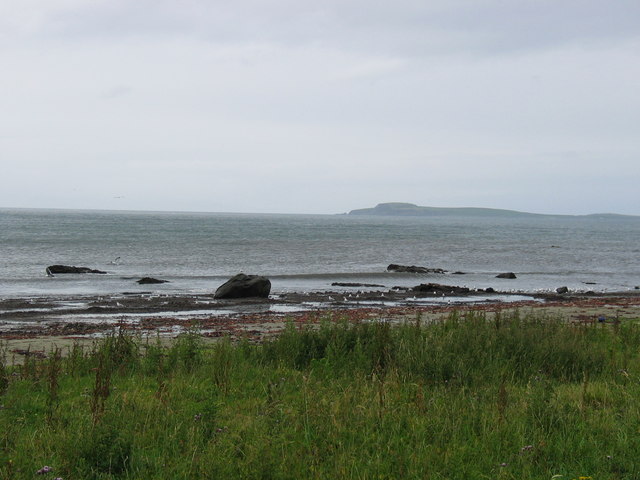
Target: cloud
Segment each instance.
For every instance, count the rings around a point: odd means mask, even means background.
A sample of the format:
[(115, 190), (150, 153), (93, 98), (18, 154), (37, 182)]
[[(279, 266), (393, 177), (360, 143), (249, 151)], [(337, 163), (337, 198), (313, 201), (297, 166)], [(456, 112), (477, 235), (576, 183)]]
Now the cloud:
[(322, 2), (283, 0), (237, 0), (233, 2), (196, 0), (175, 1), (127, 0), (96, 0), (88, 2), (76, 0), (25, 0), (3, 8), (4, 26), (13, 26), (13, 30), (75, 40), (79, 38), (140, 37), (188, 37), (216, 43), (275, 43), (293, 46), (314, 45), (392, 56), (411, 56), (440, 55), (448, 53), (493, 55), (548, 48), (574, 43), (607, 43), (638, 37), (637, 20), (640, 16), (640, 3), (634, 0), (618, 0), (613, 4), (596, 0), (520, 0), (512, 2), (493, 0), (444, 0), (423, 2), (412, 0), (373, 2), (361, 0), (330, 0)]
[(101, 93), (100, 97), (104, 99), (113, 99), (125, 96), (131, 93), (134, 90), (130, 87), (122, 85), (118, 85), (107, 89)]

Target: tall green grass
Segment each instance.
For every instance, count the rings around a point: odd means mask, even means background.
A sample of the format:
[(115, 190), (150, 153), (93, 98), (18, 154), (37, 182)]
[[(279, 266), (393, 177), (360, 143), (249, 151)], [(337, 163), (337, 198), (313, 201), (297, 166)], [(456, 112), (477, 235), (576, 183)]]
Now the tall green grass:
[(637, 455), (640, 445), (640, 326), (631, 320), (617, 325), (575, 326), (556, 318), (511, 314), (487, 318), (480, 313), (454, 314), (444, 321), (423, 325), (419, 318), (398, 327), (382, 322), (325, 322), (318, 328), (289, 325), (281, 335), (260, 345), (222, 341), (208, 345), (192, 330), (168, 346), (119, 331), (86, 349), (75, 346), (63, 355), (54, 352), (45, 360), (29, 360), (19, 367), (0, 366), (0, 479), (34, 478), (45, 465), (53, 468), (41, 478), (86, 479), (129, 478), (309, 478), (548, 479), (554, 478), (640, 479)]

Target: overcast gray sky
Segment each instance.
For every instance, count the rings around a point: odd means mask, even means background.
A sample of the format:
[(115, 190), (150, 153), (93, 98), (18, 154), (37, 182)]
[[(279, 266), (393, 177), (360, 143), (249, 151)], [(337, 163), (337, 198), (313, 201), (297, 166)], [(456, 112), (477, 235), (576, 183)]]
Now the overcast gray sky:
[(19, 0), (0, 0), (0, 206), (245, 212), (336, 213), (394, 200), (432, 206), (474, 206), (569, 214), (608, 212), (640, 215), (640, 2), (636, 0), (336, 0), (311, 2), (303, 0)]

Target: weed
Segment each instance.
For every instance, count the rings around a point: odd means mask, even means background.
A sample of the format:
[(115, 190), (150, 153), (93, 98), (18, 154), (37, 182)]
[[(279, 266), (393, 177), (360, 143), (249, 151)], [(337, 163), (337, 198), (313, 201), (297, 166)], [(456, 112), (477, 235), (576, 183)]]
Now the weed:
[(168, 353), (168, 361), (172, 367), (180, 366), (187, 371), (191, 371), (202, 362), (202, 338), (197, 327), (191, 327), (183, 333), (179, 335)]
[(497, 397), (497, 404), (499, 419), (503, 423), (505, 419), (505, 413), (508, 407), (509, 399), (508, 393), (504, 379), (500, 384)]
[(95, 369), (95, 381), (90, 403), (92, 417), (94, 425), (98, 423), (105, 409), (105, 403), (111, 392), (111, 380), (113, 364), (108, 350), (98, 355), (98, 365)]
[(133, 444), (131, 438), (122, 435), (120, 428), (109, 422), (105, 422), (89, 429), (82, 433), (77, 445), (77, 453), (79, 460), (79, 466), (84, 478), (101, 478), (105, 474), (118, 476), (126, 471), (132, 454)]
[(46, 416), (47, 422), (51, 425), (58, 405), (59, 399), (58, 394), (59, 382), (59, 378), (62, 368), (61, 351), (56, 347), (50, 354), (48, 359), (46, 368), (47, 376), (47, 383)]
[(6, 367), (4, 361), (7, 351), (7, 347), (5, 343), (0, 343), (0, 397), (5, 393), (8, 387), (9, 383), (9, 375)]
[(225, 339), (215, 345), (212, 350), (211, 355), (211, 367), (213, 371), (213, 380), (216, 386), (224, 392), (228, 392), (229, 383), (232, 370), (234, 352), (233, 347), (229, 341)]
[(69, 375), (76, 376), (87, 372), (83, 369), (85, 369), (87, 364), (85, 361), (85, 351), (82, 345), (81, 346), (78, 342), (74, 342), (73, 345), (68, 348), (67, 354), (64, 360), (64, 364), (66, 371)]

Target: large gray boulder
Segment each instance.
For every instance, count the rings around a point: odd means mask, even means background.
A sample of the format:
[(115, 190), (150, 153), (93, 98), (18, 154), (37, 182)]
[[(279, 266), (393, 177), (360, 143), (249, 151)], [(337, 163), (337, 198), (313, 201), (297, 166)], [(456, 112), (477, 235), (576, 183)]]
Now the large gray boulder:
[(271, 282), (264, 276), (240, 274), (236, 275), (220, 286), (214, 294), (214, 298), (219, 299), (246, 298), (251, 297), (268, 298), (271, 287)]

